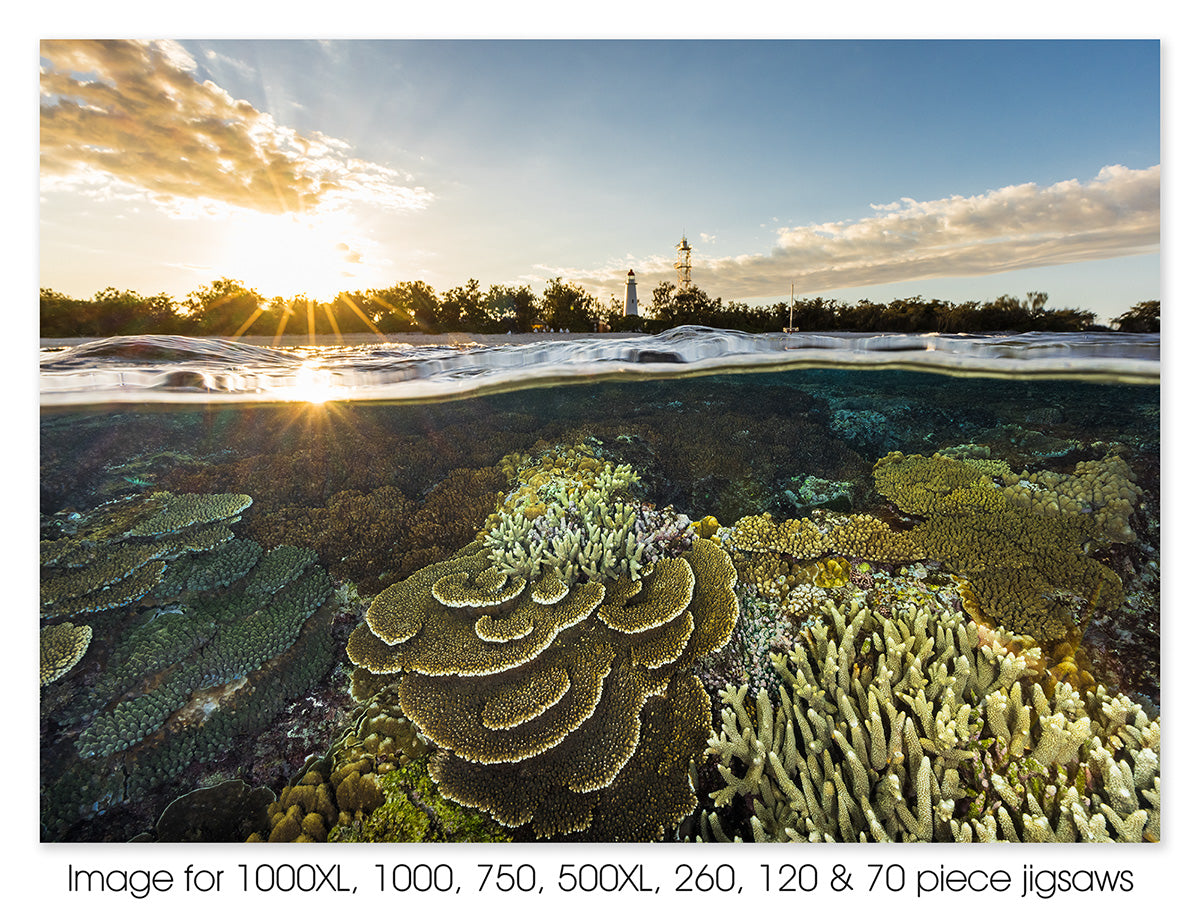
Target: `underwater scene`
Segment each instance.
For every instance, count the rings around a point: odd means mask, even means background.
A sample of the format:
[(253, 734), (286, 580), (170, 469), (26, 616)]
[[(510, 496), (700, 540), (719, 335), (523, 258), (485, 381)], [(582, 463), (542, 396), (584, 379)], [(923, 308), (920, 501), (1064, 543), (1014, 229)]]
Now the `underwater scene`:
[(1160, 391), (1157, 335), (750, 335), (689, 327), (658, 336), (296, 346), (146, 336), (42, 347), (40, 441), (40, 837), (42, 841), (339, 842), (1159, 841), (1160, 835)]

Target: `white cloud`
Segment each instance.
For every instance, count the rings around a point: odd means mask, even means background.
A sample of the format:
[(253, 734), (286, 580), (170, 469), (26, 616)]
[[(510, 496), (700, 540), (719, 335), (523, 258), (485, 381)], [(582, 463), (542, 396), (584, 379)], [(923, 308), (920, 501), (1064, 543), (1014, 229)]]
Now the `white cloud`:
[(208, 81), (200, 82), (193, 75), (196, 65), (184, 48), (172, 42), (96, 41), (43, 41), (40, 55), (51, 63), (41, 71), (41, 145), (43, 190), (66, 186), (101, 198), (140, 193), (171, 214), (184, 215), (234, 207), (265, 213), (309, 213), (334, 210), (358, 201), (393, 209), (415, 210), (427, 206), (434, 196), (426, 189), (401, 182), (399, 173), (389, 167), (352, 158), (347, 142), (318, 134), (301, 135)]
[[(977, 195), (918, 201), (908, 198), (872, 207), (871, 217), (776, 229), (777, 243), (770, 253), (713, 258), (694, 253), (692, 278), (699, 287), (728, 299), (777, 296), (794, 282), (798, 294), (929, 278), (974, 276), (1145, 253), (1158, 249), (1160, 228), (1160, 166), (1137, 170), (1117, 165), (1105, 167), (1092, 181), (1065, 180), (1046, 187), (1030, 183), (1004, 187)], [(650, 285), (675, 278), (668, 258), (657, 257), (588, 272), (558, 269), (554, 272), (592, 288), (613, 286), (630, 266)]]

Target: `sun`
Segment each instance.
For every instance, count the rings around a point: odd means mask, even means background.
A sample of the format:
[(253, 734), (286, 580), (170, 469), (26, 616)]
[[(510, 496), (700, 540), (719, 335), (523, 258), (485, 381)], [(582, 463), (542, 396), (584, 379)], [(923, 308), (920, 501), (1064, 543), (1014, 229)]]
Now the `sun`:
[(216, 255), (218, 268), (226, 276), (237, 279), (266, 298), (304, 296), (323, 302), (331, 301), (340, 291), (362, 288), (365, 268), (362, 263), (361, 244), (351, 222), (345, 215), (335, 214), (317, 216), (273, 215), (245, 212), (231, 216), (223, 229), (221, 251)]

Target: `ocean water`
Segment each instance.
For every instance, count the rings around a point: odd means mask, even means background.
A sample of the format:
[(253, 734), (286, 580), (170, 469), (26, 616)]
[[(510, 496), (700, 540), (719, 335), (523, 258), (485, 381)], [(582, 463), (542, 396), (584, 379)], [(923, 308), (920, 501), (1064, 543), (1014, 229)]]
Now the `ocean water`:
[(1159, 574), (1159, 378), (1158, 335), (749, 335), (690, 327), (655, 336), (277, 347), (220, 341), (138, 336), (41, 349), (41, 838), (46, 841), (171, 840), (644, 840), (801, 839), (1158, 838)]

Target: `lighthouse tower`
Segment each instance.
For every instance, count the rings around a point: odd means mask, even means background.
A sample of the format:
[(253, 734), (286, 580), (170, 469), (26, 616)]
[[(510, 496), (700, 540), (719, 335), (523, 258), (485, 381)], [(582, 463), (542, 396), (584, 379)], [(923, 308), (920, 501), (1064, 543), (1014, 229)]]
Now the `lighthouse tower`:
[(688, 290), (691, 286), (691, 249), (684, 234), (677, 247), (678, 257), (674, 266), (677, 271), (677, 292)]
[(631, 268), (628, 272), (626, 281), (625, 300), (625, 316), (638, 316), (636, 285), (635, 273)]

